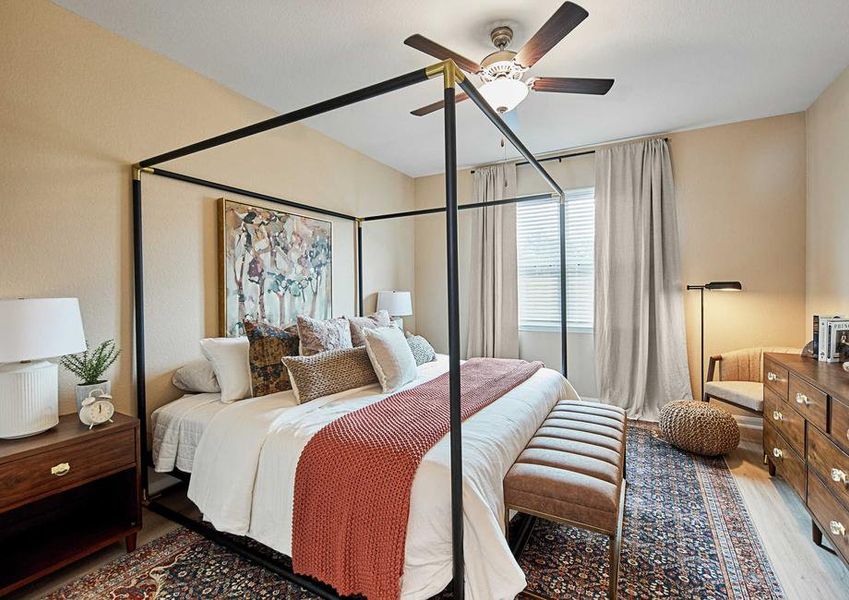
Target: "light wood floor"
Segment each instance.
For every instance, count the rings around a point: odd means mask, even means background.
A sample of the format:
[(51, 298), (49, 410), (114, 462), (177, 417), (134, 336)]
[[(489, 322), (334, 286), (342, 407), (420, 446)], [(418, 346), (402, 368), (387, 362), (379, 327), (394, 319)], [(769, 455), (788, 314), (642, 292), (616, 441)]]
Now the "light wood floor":
[[(728, 457), (727, 462), (734, 476), (788, 600), (839, 600), (849, 598), (849, 571), (838, 558), (815, 546), (810, 539), (810, 520), (801, 503), (783, 481), (770, 478), (762, 461), (762, 456), (759, 446), (747, 442)], [(39, 598), (124, 553), (124, 546), (116, 544), (80, 562), (66, 568), (8, 597), (15, 600)], [(164, 534), (175, 527), (173, 523), (153, 513), (144, 511), (144, 529), (140, 532), (139, 544), (143, 544)]]

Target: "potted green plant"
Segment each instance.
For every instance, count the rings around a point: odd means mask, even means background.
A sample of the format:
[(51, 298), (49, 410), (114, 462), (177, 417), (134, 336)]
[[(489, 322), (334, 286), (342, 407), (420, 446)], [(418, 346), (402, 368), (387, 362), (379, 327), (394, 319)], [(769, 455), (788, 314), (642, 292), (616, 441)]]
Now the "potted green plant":
[(76, 387), (76, 400), (78, 413), (81, 407), (82, 402), (93, 391), (99, 389), (105, 394), (111, 393), (111, 382), (103, 378), (104, 373), (114, 364), (120, 353), (113, 339), (108, 339), (93, 349), (88, 349), (79, 354), (66, 356), (61, 359), (62, 366), (79, 378), (80, 382)]

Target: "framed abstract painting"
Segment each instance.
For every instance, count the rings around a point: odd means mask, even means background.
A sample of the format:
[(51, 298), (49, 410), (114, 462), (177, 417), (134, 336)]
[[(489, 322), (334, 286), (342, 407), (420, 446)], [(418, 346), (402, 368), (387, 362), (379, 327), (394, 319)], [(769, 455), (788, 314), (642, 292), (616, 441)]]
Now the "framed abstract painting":
[(258, 322), (283, 327), (295, 321), (296, 316), (301, 314), (320, 319), (331, 318), (332, 312), (332, 222), (227, 200), (221, 197), (219, 218), (222, 244), (222, 262), (220, 274), (220, 316), (222, 333), (227, 336), (244, 335), (243, 323), (246, 318)]

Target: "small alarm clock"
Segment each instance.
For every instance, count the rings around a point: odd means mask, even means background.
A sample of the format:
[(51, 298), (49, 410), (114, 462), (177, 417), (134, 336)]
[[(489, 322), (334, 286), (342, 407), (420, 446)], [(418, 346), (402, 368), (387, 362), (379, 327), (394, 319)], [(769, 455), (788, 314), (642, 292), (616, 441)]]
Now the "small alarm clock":
[[(102, 393), (102, 390), (94, 390), (90, 395), (82, 401), (79, 416), (80, 420), (84, 425), (88, 425), (90, 429), (97, 425), (112, 421), (112, 417), (115, 411), (111, 395)], [(99, 394), (95, 396), (96, 392), (100, 392)]]

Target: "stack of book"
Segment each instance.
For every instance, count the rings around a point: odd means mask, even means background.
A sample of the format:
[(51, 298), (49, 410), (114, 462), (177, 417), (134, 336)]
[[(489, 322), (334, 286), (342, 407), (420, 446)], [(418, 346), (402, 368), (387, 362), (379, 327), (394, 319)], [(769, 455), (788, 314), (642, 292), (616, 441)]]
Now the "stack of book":
[(843, 360), (849, 360), (849, 319), (839, 316), (831, 316), (813, 315), (813, 354), (819, 361), (828, 362), (839, 362)]

